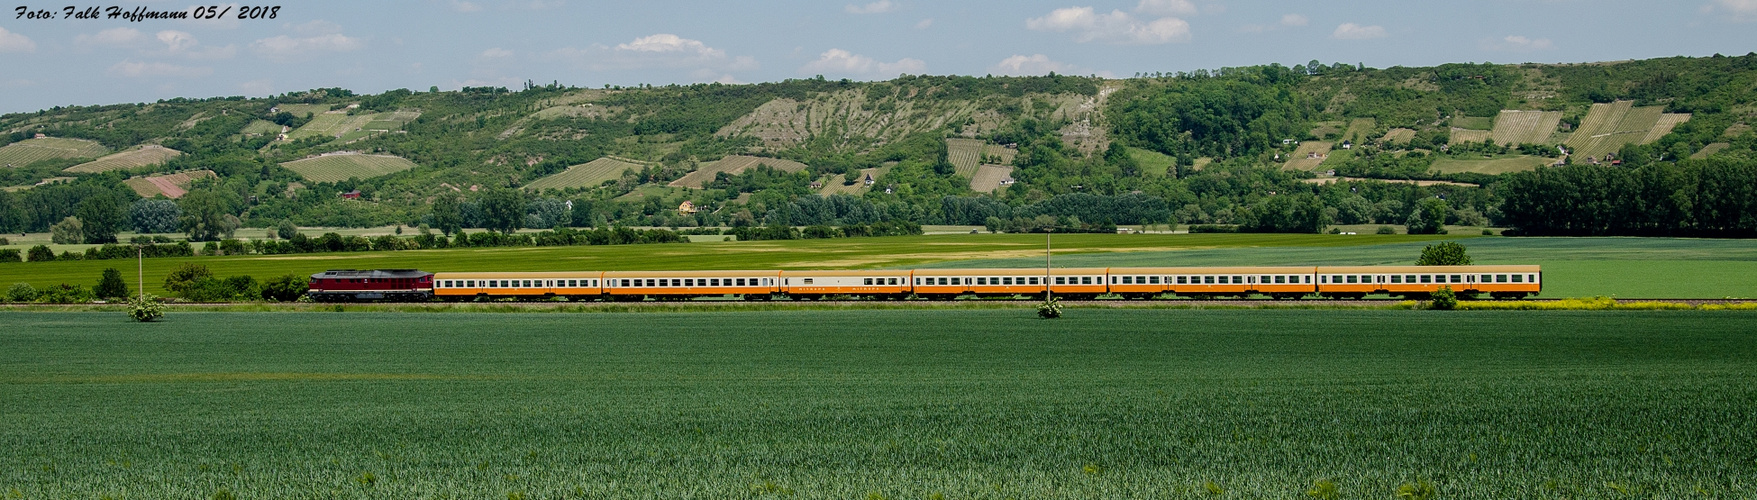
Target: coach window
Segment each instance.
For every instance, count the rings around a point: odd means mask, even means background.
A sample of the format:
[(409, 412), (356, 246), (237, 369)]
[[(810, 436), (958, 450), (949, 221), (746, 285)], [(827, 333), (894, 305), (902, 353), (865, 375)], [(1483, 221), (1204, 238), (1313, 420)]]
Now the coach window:
[(1524, 276), (1522, 275), (1514, 274), (1516, 275), (1512, 275), (1512, 282), (1515, 283), (1522, 283), (1521, 278)]
[(1148, 278), (1150, 284), (1159, 284), (1161, 281), (1159, 276), (1152, 276)]
[(1462, 276), (1460, 275), (1451, 275), (1451, 283), (1462, 283)]
[(475, 280), (466, 280), (465, 283), (465, 287), (469, 288), (473, 288), (477, 285), (476, 284)]
[(1203, 284), (1215, 284), (1215, 276), (1202, 276), (1201, 279)]
[(1403, 275), (1392, 275), (1390, 278), (1391, 283), (1398, 284), (1403, 283)]

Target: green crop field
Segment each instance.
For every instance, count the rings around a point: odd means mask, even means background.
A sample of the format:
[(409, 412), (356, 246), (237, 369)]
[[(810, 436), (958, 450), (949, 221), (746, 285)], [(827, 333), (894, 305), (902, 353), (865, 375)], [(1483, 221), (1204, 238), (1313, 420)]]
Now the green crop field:
[(533, 191), (545, 189), (561, 189), (575, 187), (595, 187), (607, 181), (619, 179), (625, 170), (633, 170), (638, 172), (645, 166), (612, 158), (604, 157), (583, 164), (571, 166), (566, 170), (531, 182), (524, 187)]
[[(1756, 314), (1745, 312), (1168, 311), (1071, 309), (1061, 321), (1034, 320), (1029, 309), (608, 314), (172, 313), (162, 324), (132, 324), (119, 313), (2, 313), (0, 383), (6, 423), (0, 431), (0, 494), (18, 498), (1302, 498), (1330, 486), (1339, 498), (1747, 498), (1757, 494), (1757, 432)], [(1400, 490), (1433, 489), (1431, 496), (1398, 496)]]
[(1356, 118), (1349, 121), (1348, 127), (1342, 134), (1342, 139), (1351, 141), (1357, 144), (1361, 144), (1371, 139), (1370, 133), (1377, 127), (1377, 121), (1373, 118)]
[(1457, 128), (1482, 131), (1488, 131), (1493, 127), (1494, 117), (1482, 117), (1456, 116), (1451, 119), (1451, 126)]
[(36, 138), (12, 143), (0, 148), (0, 166), (21, 167), (39, 161), (66, 158), (96, 158), (106, 155), (110, 150), (96, 142), (78, 139), (52, 138)]
[(313, 182), (333, 182), (353, 178), (366, 179), (391, 174), (416, 167), (413, 162), (400, 157), (384, 155), (346, 154), (330, 154), (322, 156), (283, 163), (281, 165)]
[(1436, 160), (1431, 168), (1442, 173), (1452, 173), (1471, 172), (1489, 174), (1499, 174), (1511, 172), (1528, 171), (1553, 163), (1554, 159), (1538, 156), (1519, 156), (1489, 159), (1460, 159), (1448, 157), (1442, 157)]
[(264, 120), (253, 120), (240, 132), (244, 134), (251, 134), (260, 135), (264, 134), (271, 135), (279, 134), (283, 126)]

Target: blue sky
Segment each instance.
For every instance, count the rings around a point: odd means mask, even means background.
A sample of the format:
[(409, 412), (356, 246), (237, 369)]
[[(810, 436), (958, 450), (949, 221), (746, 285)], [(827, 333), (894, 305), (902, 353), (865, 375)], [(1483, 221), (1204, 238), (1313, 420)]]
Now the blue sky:
[[(1604, 0), (1350, 1), (1144, 0), (970, 1), (862, 0), (847, 2), (768, 1), (764, 2), (513, 0), (414, 0), (375, 2), (306, 1), (282, 6), (275, 19), (237, 20), (238, 3), (224, 20), (184, 20), (58, 19), (63, 4), (12, 4), (0, 20), (0, 112), (32, 111), (52, 106), (143, 102), (173, 97), (260, 96), (319, 87), (345, 87), (362, 93), (487, 85), (517, 88), (526, 80), (581, 86), (769, 81), (818, 75), (865, 80), (889, 79), (899, 74), (1040, 74), (1050, 71), (1123, 77), (1146, 72), (1310, 61), (1361, 63), (1376, 67), (1432, 65), (1449, 62), (1584, 62), (1683, 55), (1740, 54), (1757, 50), (1757, 0), (1682, 0), (1674, 2)], [(54, 10), (57, 20), (15, 19), (19, 5)], [(146, 0), (132, 5), (156, 10), (187, 11), (191, 4)]]

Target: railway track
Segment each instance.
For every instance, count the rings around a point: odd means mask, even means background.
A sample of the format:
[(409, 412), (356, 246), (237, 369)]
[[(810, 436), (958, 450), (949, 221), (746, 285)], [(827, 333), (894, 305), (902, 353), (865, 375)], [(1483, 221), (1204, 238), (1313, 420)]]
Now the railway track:
[[(461, 306), (488, 306), (493, 305), (527, 307), (642, 308), (663, 309), (676, 307), (709, 308), (721, 307), (731, 309), (756, 306), (841, 307), (867, 306), (944, 307), (967, 305), (1035, 307), (1041, 302), (1034, 299), (963, 299), (959, 300), (779, 300), (775, 301), (699, 300), (616, 302), (575, 302), (543, 300), (492, 302), (336, 302), (314, 303), (270, 303), (290, 310), (321, 309), (353, 305), (380, 306), (427, 307), (437, 310)], [(1198, 307), (1287, 308), (1328, 307), (1382, 307), (1404, 302), (1406, 299), (1361, 299), (1357, 300), (1303, 299), (1278, 300), (1268, 299), (1207, 300), (1189, 299), (1134, 300), (1113, 299), (1060, 301), (1064, 307)], [(1692, 306), (1757, 302), (1753, 299), (1707, 298), (1617, 298), (1620, 303), (1655, 302), (1686, 304)], [(222, 302), (167, 302), (166, 306), (176, 308), (215, 307), (250, 307), (270, 304), (251, 302), (236, 303)], [(53, 307), (126, 306), (122, 303), (102, 304), (8, 304), (0, 304), (0, 308)], [(1536, 302), (1553, 302), (1567, 299), (1549, 298), (1521, 299)]]

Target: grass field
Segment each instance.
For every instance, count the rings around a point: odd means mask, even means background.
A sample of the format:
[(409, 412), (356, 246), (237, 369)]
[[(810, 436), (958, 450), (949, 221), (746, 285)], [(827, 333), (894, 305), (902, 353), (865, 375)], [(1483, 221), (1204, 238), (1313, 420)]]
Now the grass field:
[(759, 165), (766, 165), (779, 170), (791, 173), (801, 171), (807, 168), (805, 164), (790, 160), (740, 155), (731, 155), (714, 162), (699, 166), (696, 170), (675, 181), (670, 182), (669, 187), (685, 187), (699, 189), (714, 179), (719, 171), (734, 175)]
[(280, 164), (312, 182), (333, 182), (353, 178), (366, 179), (390, 174), (417, 167), (414, 163), (401, 157), (386, 155), (370, 155), (354, 153), (335, 153)]
[(1554, 159), (1538, 156), (1528, 156), (1520, 155), (1511, 157), (1488, 159), (1460, 159), (1445, 157), (1436, 160), (1432, 166), (1432, 170), (1437, 170), (1442, 173), (1452, 173), (1471, 172), (1487, 174), (1499, 174), (1511, 172), (1528, 171), (1553, 163)]
[(640, 164), (604, 157), (583, 164), (571, 166), (565, 171), (536, 180), (526, 185), (525, 189), (536, 191), (544, 189), (560, 189), (576, 187), (596, 187), (604, 182), (619, 179), (625, 170), (632, 170), (639, 172), (644, 166)]
[(1014, 167), (995, 165), (981, 165), (968, 184), (973, 191), (985, 193), (992, 193), (1001, 187), (1001, 182), (1005, 179), (1010, 178)]
[(141, 196), (148, 198), (162, 195), (168, 198), (177, 199), (187, 193), (187, 189), (194, 180), (205, 178), (218, 178), (217, 174), (210, 170), (194, 170), (169, 174), (130, 178), (125, 180), (124, 184)]
[(254, 120), (241, 130), (242, 134), (263, 135), (275, 135), (281, 132), (282, 126), (278, 124), (264, 120)]
[(1377, 121), (1373, 118), (1356, 118), (1350, 120), (1347, 128), (1342, 134), (1342, 139), (1351, 141), (1357, 144), (1362, 144), (1371, 139), (1370, 133), (1377, 127)]
[(1456, 116), (1450, 119), (1450, 123), (1453, 128), (1482, 131), (1488, 131), (1492, 129), (1495, 119), (1492, 117), (1482, 117)]
[(1168, 155), (1154, 151), (1140, 148), (1128, 147), (1127, 150), (1130, 156), (1134, 159), (1144, 172), (1151, 172), (1155, 174), (1163, 174), (1174, 173), (1173, 169), (1176, 159)]
[(1283, 165), (1283, 169), (1309, 171), (1316, 168), (1326, 160), (1333, 146), (1332, 142), (1318, 141), (1307, 141), (1300, 144)]
[(155, 145), (149, 145), (101, 157), (94, 161), (67, 168), (66, 172), (87, 173), (93, 173), (114, 170), (123, 170), (164, 163), (170, 159), (182, 155), (180, 151)]
[(1413, 139), (1416, 132), (1415, 130), (1406, 128), (1393, 128), (1388, 130), (1384, 137), (1381, 140), (1386, 143), (1393, 144), (1406, 144)]
[(0, 148), (0, 166), (13, 167), (21, 167), (39, 161), (64, 158), (96, 158), (106, 155), (109, 149), (96, 142), (78, 139), (54, 138), (36, 138), (12, 143)]
[(1753, 496), (1757, 385), (1757, 315), (1743, 312), (1124, 311), (1074, 309), (1060, 321), (1036, 321), (1028, 309), (632, 314), (177, 313), (158, 324), (133, 324), (117, 313), (1, 313), (0, 397), (7, 401), (0, 448), (0, 491), (17, 498), (1264, 498), (1302, 498), (1318, 484), (1332, 484), (1341, 498), (1394, 498), (1403, 485), (1430, 484), (1439, 498), (1743, 498)]

